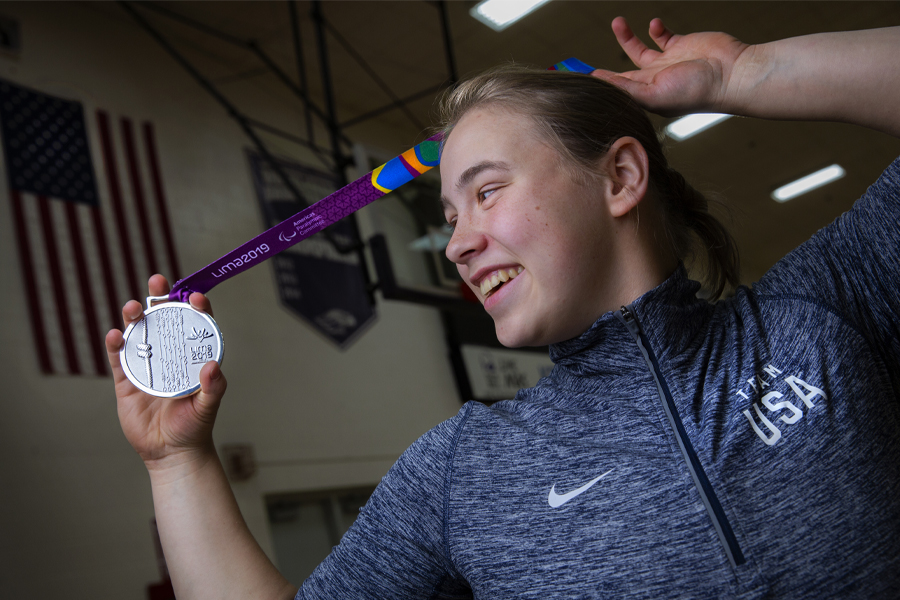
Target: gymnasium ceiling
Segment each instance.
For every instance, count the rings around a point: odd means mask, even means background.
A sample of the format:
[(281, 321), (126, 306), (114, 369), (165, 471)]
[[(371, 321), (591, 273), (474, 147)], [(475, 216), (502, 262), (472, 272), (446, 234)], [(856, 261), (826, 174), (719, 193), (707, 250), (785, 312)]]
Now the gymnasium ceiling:
[[(776, 260), (848, 208), (894, 157), (900, 156), (900, 140), (849, 125), (825, 123), (767, 122), (751, 119), (731, 119), (684, 142), (668, 142), (670, 161), (699, 189), (720, 194), (731, 209), (730, 226), (741, 248), (745, 282), (755, 280)], [(502, 32), (494, 32), (467, 14), (473, 1), (451, 1), (446, 3), (456, 68), (461, 77), (507, 60), (543, 66), (574, 55), (594, 66), (616, 70), (630, 69), (632, 65), (616, 43), (608, 25), (616, 15), (625, 16), (637, 32), (644, 33), (651, 18), (659, 16), (676, 32), (723, 30), (751, 44), (811, 33), (900, 25), (900, 2), (599, 2), (555, 0)], [(429, 1), (331, 1), (322, 3), (324, 18), (400, 99), (448, 81), (448, 71), (438, 7)], [(297, 135), (304, 136), (301, 106), (253, 54), (145, 8), (138, 9), (226, 95), (249, 82), (297, 106)], [(297, 73), (287, 1), (178, 2), (152, 3), (240, 39), (254, 40), (292, 77)], [(423, 138), (423, 127), (432, 124), (435, 92), (408, 104), (408, 114), (396, 109), (344, 129), (349, 139), (397, 153)], [(332, 34), (328, 33), (328, 49), (339, 121), (343, 122), (390, 103), (390, 99)], [(846, 178), (782, 205), (771, 200), (769, 194), (780, 185), (836, 161), (847, 170)], [(310, 15), (310, 2), (296, 2), (311, 95), (324, 107), (315, 33)], [(87, 3), (90, 7), (133, 25), (131, 18), (117, 4)], [(317, 137), (323, 145), (328, 138), (321, 129)], [(661, 128), (670, 120), (653, 117)]]

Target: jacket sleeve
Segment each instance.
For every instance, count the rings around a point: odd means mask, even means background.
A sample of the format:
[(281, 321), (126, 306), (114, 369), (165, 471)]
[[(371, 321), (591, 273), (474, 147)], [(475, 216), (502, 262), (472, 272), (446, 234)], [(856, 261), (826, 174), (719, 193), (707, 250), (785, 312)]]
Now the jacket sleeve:
[(894, 366), (900, 365), (900, 158), (897, 158), (851, 209), (776, 264), (754, 287), (759, 295), (771, 294), (806, 299), (840, 316), (857, 329)]
[(398, 460), (382, 480), (354, 523), (323, 563), (319, 565), (297, 594), (296, 599), (368, 599), (465, 597), (465, 584), (454, 571), (448, 555), (444, 532), (447, 488), (453, 452), (463, 413), (469, 409), (465, 406), (460, 414), (436, 427), (417, 440)]

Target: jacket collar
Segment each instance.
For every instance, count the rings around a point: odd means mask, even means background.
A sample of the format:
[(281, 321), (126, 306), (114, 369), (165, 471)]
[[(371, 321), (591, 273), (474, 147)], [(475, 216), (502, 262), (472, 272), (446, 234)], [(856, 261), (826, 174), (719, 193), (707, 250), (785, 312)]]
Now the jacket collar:
[[(711, 314), (713, 305), (696, 297), (700, 284), (689, 279), (682, 263), (663, 283), (639, 297), (630, 305), (655, 351), (661, 356), (674, 352), (678, 353), (693, 340)], [(593, 360), (600, 358), (597, 354), (608, 355), (620, 344), (635, 344), (633, 338), (615, 312), (611, 311), (603, 315), (582, 335), (549, 347), (550, 357), (556, 365), (584, 359)]]

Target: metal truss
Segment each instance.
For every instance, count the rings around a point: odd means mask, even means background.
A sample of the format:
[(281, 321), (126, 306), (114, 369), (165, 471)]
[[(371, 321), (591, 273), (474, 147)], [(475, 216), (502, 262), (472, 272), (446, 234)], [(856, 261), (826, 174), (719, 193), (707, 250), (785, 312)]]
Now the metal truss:
[[(437, 92), (455, 83), (458, 80), (445, 1), (427, 2), (436, 8), (441, 28), (449, 78), (444, 82), (402, 98), (398, 97), (352, 45), (323, 14), (321, 0), (312, 0), (310, 11), (315, 31), (325, 107), (321, 108), (310, 97), (300, 35), (296, 0), (287, 0), (290, 18), (298, 81), (293, 79), (255, 42), (226, 33), (167, 8), (153, 3), (122, 1), (119, 5), (209, 94), (214, 98), (239, 125), (259, 153), (270, 166), (297, 202), (304, 206), (311, 204), (296, 187), (256, 132), (264, 131), (310, 149), (332, 174), (339, 187), (347, 184), (345, 170), (352, 162), (352, 142), (342, 130), (394, 110), (400, 110), (419, 129), (425, 128), (408, 108), (409, 103)], [(142, 15), (143, 11), (151, 11), (251, 53), (302, 102), (306, 132), (306, 138), (248, 117), (232, 103), (155, 27)], [(389, 103), (341, 123), (337, 121), (326, 34), (330, 35), (337, 43), (369, 76), (390, 99)], [(339, 253), (357, 253), (370, 301), (374, 305), (374, 291), (380, 284), (372, 283), (355, 215), (348, 217), (354, 239), (351, 244), (342, 243), (328, 228), (322, 232)], [(315, 139), (314, 118), (319, 120), (328, 132), (328, 145), (323, 147)]]

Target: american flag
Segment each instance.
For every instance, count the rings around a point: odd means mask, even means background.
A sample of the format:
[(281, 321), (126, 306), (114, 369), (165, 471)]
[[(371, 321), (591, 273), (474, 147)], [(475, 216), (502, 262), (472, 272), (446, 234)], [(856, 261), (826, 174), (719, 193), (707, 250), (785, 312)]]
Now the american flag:
[(129, 298), (143, 299), (146, 295), (146, 281), (150, 274), (162, 272), (177, 280), (180, 274), (159, 166), (154, 130), (149, 121), (137, 125), (128, 117), (114, 117), (102, 109), (87, 116), (81, 104), (0, 80), (0, 122), (8, 187), (21, 272), (39, 369), (42, 373), (62, 375), (107, 375), (109, 371), (103, 341), (107, 329), (121, 326), (121, 305)]

